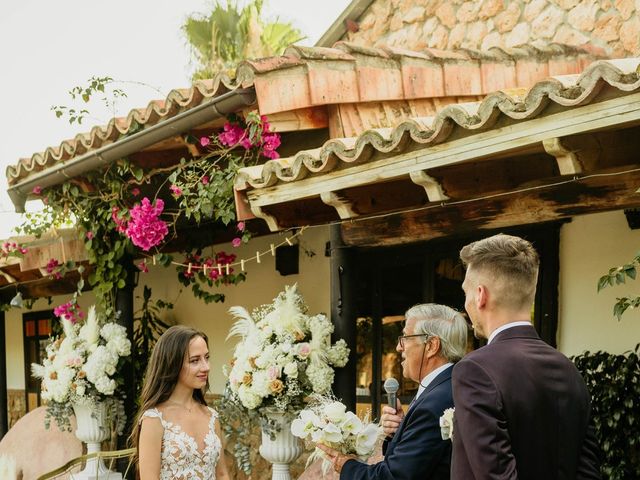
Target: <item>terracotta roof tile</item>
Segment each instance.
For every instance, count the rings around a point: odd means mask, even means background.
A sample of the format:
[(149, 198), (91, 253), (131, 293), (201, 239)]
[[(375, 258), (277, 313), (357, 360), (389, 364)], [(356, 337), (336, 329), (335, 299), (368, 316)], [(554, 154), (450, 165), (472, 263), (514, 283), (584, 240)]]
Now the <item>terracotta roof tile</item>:
[(500, 89), (532, 84), (553, 73), (578, 73), (585, 64), (595, 59), (593, 52), (583, 49), (554, 45), (545, 50), (528, 47), (507, 50), (493, 49), (487, 52), (464, 50), (453, 52), (430, 49), (418, 53), (394, 48), (369, 48), (339, 41), (334, 48), (293, 46), (288, 48), (283, 56), (244, 61), (239, 64), (233, 79), (222, 73), (213, 79), (196, 82), (191, 88), (172, 90), (165, 100), (154, 100), (144, 108), (132, 110), (126, 117), (112, 119), (107, 125), (94, 127), (88, 133), (83, 133), (7, 168), (6, 175), (11, 186), (33, 173), (114, 142), (138, 127), (147, 128), (237, 88), (255, 88), (260, 114), (270, 114), (320, 105), (433, 98), (441, 105), (455, 101), (452, 97), (483, 95)]
[[(397, 152), (420, 145), (426, 146), (436, 144), (445, 140), (456, 126), (466, 130), (487, 129), (494, 125), (501, 116), (516, 120), (534, 119), (550, 102), (569, 107), (579, 106), (591, 101), (604, 85), (608, 85), (622, 92), (640, 91), (640, 58), (602, 61), (595, 62), (580, 75), (556, 76), (534, 84), (530, 89), (512, 89), (493, 93), (480, 102), (449, 105), (432, 117), (414, 118), (403, 122), (395, 128), (376, 129), (367, 131), (357, 137), (344, 139), (338, 138), (327, 141), (322, 148), (300, 152), (292, 157), (269, 161), (260, 167), (240, 170), (236, 180), (236, 189), (241, 190), (264, 188), (282, 182), (292, 182), (315, 172), (325, 172), (364, 160), (360, 157), (372, 150), (381, 153)], [(300, 170), (307, 170), (306, 174)]]

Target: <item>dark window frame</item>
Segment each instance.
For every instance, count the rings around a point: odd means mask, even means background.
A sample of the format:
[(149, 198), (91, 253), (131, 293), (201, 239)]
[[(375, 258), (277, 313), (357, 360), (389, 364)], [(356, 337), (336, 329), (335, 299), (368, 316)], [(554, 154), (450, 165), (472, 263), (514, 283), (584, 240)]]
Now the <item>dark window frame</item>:
[[(48, 319), (50, 322), (50, 328), (53, 332), (54, 320), (53, 310), (42, 310), (40, 311), (23, 313), (22, 317), (23, 337), (24, 375), (25, 373), (25, 404), (26, 412), (29, 412), (29, 393), (37, 393), (37, 406), (41, 406), (41, 388), (39, 387), (36, 392), (30, 391), (31, 369), (31, 363), (41, 363), (42, 359), (39, 357), (39, 341), (50, 338), (50, 334), (40, 334), (38, 321)], [(29, 337), (27, 335), (27, 321), (35, 321), (36, 335)], [(37, 359), (29, 359), (29, 344), (35, 342), (38, 346), (35, 348)]]

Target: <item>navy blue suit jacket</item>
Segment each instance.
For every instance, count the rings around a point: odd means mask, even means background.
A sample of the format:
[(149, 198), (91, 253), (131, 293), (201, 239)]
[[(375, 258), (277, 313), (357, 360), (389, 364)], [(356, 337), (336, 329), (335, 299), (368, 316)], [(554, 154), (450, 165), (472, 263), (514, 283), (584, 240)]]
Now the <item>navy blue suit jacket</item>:
[(341, 480), (372, 480), (376, 479), (395, 480), (449, 480), (450, 474), (451, 442), (442, 440), (439, 419), (445, 409), (453, 407), (451, 379), (452, 367), (449, 367), (438, 375), (428, 386), (416, 401), (411, 405), (393, 438), (383, 443), (384, 460), (371, 466), (355, 460), (349, 460), (344, 464), (340, 476)]

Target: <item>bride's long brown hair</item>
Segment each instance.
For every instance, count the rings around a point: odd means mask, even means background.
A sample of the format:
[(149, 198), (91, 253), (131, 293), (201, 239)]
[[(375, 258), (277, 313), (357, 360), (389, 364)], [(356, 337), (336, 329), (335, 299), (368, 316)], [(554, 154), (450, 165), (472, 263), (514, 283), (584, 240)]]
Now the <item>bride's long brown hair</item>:
[[(184, 362), (188, 354), (188, 348), (191, 340), (197, 337), (203, 338), (208, 347), (208, 337), (203, 333), (191, 327), (181, 325), (177, 325), (169, 328), (161, 335), (153, 349), (145, 374), (140, 400), (140, 407), (136, 415), (131, 434), (128, 440), (130, 446), (136, 449), (135, 460), (137, 465), (139, 449), (140, 424), (144, 412), (168, 400), (176, 385)], [(193, 399), (206, 407), (205, 394), (209, 387), (208, 380), (206, 384), (202, 389), (193, 389)]]

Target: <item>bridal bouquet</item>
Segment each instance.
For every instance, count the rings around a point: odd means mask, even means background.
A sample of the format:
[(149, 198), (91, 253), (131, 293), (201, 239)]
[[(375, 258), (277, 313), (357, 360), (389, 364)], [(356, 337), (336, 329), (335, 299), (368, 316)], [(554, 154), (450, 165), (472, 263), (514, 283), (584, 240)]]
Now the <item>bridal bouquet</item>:
[[(382, 429), (379, 425), (363, 421), (352, 412), (346, 410), (346, 406), (333, 398), (325, 396), (315, 396), (309, 408), (302, 410), (297, 418), (292, 422), (291, 429), (293, 435), (303, 439), (309, 439), (314, 443), (321, 443), (348, 455), (354, 455), (364, 462), (373, 454), (376, 443), (382, 433)], [(322, 451), (317, 448), (309, 458), (308, 463), (312, 462), (319, 456), (324, 459), (322, 469), (325, 474), (332, 463), (327, 460)]]
[(334, 327), (324, 314), (310, 315), (295, 285), (286, 288), (271, 303), (255, 310), (250, 314), (242, 307), (231, 307), (230, 312), (237, 319), (228, 336), (239, 336), (241, 340), (235, 348), (231, 369), (228, 373), (229, 388), (247, 410), (253, 410), (273, 407), (282, 412), (297, 413), (303, 407), (306, 397), (314, 393), (323, 394), (330, 392), (334, 376), (333, 367), (343, 367), (348, 359), (349, 351), (343, 339), (332, 345), (330, 337)]
[(73, 301), (54, 309), (54, 314), (58, 315), (62, 326), (63, 334), (50, 342), (46, 348), (46, 356), (41, 364), (31, 364), (34, 377), (42, 379), (41, 398), (47, 402), (47, 429), (52, 416), (61, 429), (70, 429), (69, 418), (72, 414), (72, 403), (88, 403), (94, 405), (99, 402), (107, 402), (109, 411), (118, 419), (117, 428), (119, 434), (124, 426), (124, 412), (122, 400), (116, 397), (117, 388), (123, 382), (119, 375), (124, 362), (124, 357), (130, 356), (131, 346), (124, 327), (113, 322), (104, 322), (96, 312), (95, 306), (90, 307), (85, 321), (84, 315)]

